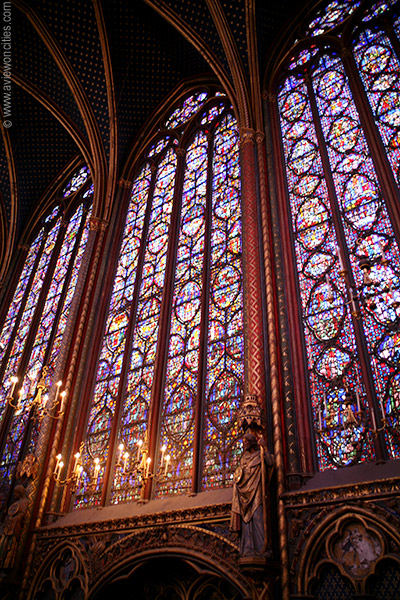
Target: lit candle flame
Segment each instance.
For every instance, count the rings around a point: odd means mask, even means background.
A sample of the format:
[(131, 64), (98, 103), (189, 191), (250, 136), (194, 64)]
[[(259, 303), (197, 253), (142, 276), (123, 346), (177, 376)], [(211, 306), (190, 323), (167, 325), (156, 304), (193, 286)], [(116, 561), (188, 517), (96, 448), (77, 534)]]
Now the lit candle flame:
[(10, 397), (12, 397), (15, 389), (15, 387), (18, 381), (18, 378), (15, 376), (14, 375), (11, 379), (11, 383), (12, 385), (10, 393)]
[(167, 475), (169, 463), (170, 462), (170, 458), (171, 458), (169, 454), (165, 457), (166, 459), (165, 470), (164, 474)]
[(140, 439), (137, 443), (138, 448), (137, 453), (137, 461), (139, 462), (140, 459), (141, 447), (143, 445), (143, 441), (141, 440)]

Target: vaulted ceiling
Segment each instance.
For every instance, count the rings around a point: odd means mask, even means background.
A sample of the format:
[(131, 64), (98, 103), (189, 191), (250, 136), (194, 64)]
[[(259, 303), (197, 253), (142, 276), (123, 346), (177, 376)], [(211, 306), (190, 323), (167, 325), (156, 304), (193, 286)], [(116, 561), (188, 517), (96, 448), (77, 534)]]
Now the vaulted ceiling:
[[(242, 126), (259, 127), (261, 110), (254, 99), (268, 59), (281, 33), (299, 13), (298, 0), (99, 0), (13, 0), (11, 4), (12, 86), (11, 116), (1, 115), (1, 121), (12, 122), (10, 127), (1, 127), (0, 186), (0, 233), (1, 237), (0, 256), (15, 248), (32, 215), (53, 182), (59, 178), (61, 185), (67, 169), (83, 160), (88, 163), (96, 182), (118, 178), (131, 148), (149, 117), (182, 81), (200, 77), (219, 80), (233, 100), (242, 94), (249, 104), (242, 116)], [(103, 216), (107, 214), (113, 189), (109, 187), (108, 196), (103, 199)], [(303, 10), (309, 2), (299, 5)]]

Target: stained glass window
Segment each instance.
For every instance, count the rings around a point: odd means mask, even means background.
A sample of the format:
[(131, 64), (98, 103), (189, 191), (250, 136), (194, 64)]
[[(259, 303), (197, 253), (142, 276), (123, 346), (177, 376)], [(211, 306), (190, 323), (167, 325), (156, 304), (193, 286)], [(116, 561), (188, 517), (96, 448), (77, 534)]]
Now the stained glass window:
[(360, 1), (348, 0), (334, 0), (319, 10), (319, 11), (316, 17), (309, 25), (307, 33), (312, 36), (317, 36), (340, 24), (360, 5)]
[(82, 187), (90, 175), (90, 172), (87, 166), (84, 166), (76, 173), (74, 175), (65, 187), (63, 193), (64, 198), (72, 194)]
[(400, 68), (395, 29), (379, 28), (380, 16), (391, 9), (392, 2), (376, 2), (365, 14), (360, 3), (351, 3), (352, 11), (346, 11), (347, 2), (333, 2), (316, 17), (307, 32), (317, 36), (345, 21), (353, 10), (364, 16), (365, 28), (356, 38), (348, 38), (349, 52), (342, 57), (337, 54), (332, 40), (316, 47), (313, 43), (293, 54), (288, 65), (289, 73), (280, 86), (278, 101), (293, 238), (308, 364), (310, 392), (318, 461), (321, 470), (354, 464), (380, 457), (400, 458), (400, 442), (397, 430), (400, 416), (399, 393), (398, 333), (400, 322), (400, 261), (399, 238), (395, 225), (398, 199), (398, 173), (399, 165), (398, 134), (399, 120), (398, 83)]
[[(84, 472), (76, 497), (76, 507), (92, 506), (104, 501), (114, 503), (136, 500), (143, 492), (145, 469), (154, 475), (153, 493), (157, 496), (189, 492), (195, 485), (194, 465), (202, 463), (203, 481), (198, 488), (221, 487), (230, 483), (238, 455), (238, 434), (235, 428), (237, 410), (243, 394), (243, 343), (240, 181), (237, 125), (226, 98), (222, 94), (200, 91), (188, 96), (166, 116), (160, 126), (163, 136), (156, 138), (147, 150), (145, 163), (133, 185), (99, 361), (84, 446)], [(207, 432), (203, 441), (200, 424), (204, 421)], [(106, 499), (103, 491), (107, 485), (109, 490)]]
[[(74, 205), (62, 211), (58, 204), (43, 220), (43, 225), (30, 247), (11, 303), (1, 332), (1, 367), (2, 385), (0, 391), (0, 414), (4, 443), (0, 468), (2, 495), (6, 493), (17, 462), (34, 442), (39, 430), (38, 419), (32, 420), (31, 400), (35, 397), (39, 380), (43, 373), (43, 367), (47, 367), (46, 384), (49, 389), (54, 383), (54, 377), (57, 360), (71, 305), (80, 266), (88, 235), (88, 209), (75, 201)], [(13, 395), (12, 408), (6, 400)], [(18, 383), (12, 380), (18, 375)]]

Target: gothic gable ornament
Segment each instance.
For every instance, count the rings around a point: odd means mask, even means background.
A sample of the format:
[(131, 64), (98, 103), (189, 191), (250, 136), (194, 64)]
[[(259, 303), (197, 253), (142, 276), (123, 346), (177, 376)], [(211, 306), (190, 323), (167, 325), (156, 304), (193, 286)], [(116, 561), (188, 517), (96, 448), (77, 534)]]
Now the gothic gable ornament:
[(256, 395), (247, 394), (239, 412), (239, 424), (245, 431), (247, 428), (254, 429), (264, 429), (265, 421), (263, 413), (261, 407), (258, 402)]

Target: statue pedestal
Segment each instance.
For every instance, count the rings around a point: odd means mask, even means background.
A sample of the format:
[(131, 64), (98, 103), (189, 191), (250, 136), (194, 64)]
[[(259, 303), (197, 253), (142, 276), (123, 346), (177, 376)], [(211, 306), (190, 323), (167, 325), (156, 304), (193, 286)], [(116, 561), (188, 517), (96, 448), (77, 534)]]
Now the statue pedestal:
[(243, 556), (239, 558), (239, 565), (242, 570), (248, 572), (260, 572), (264, 571), (267, 565), (267, 557), (263, 556), (255, 555), (253, 556)]
[(249, 582), (252, 589), (252, 596), (243, 600), (272, 600), (276, 597), (275, 592), (275, 588), (279, 579), (280, 571), (278, 563), (265, 556), (256, 555), (252, 556), (241, 556), (238, 562), (240, 570)]

